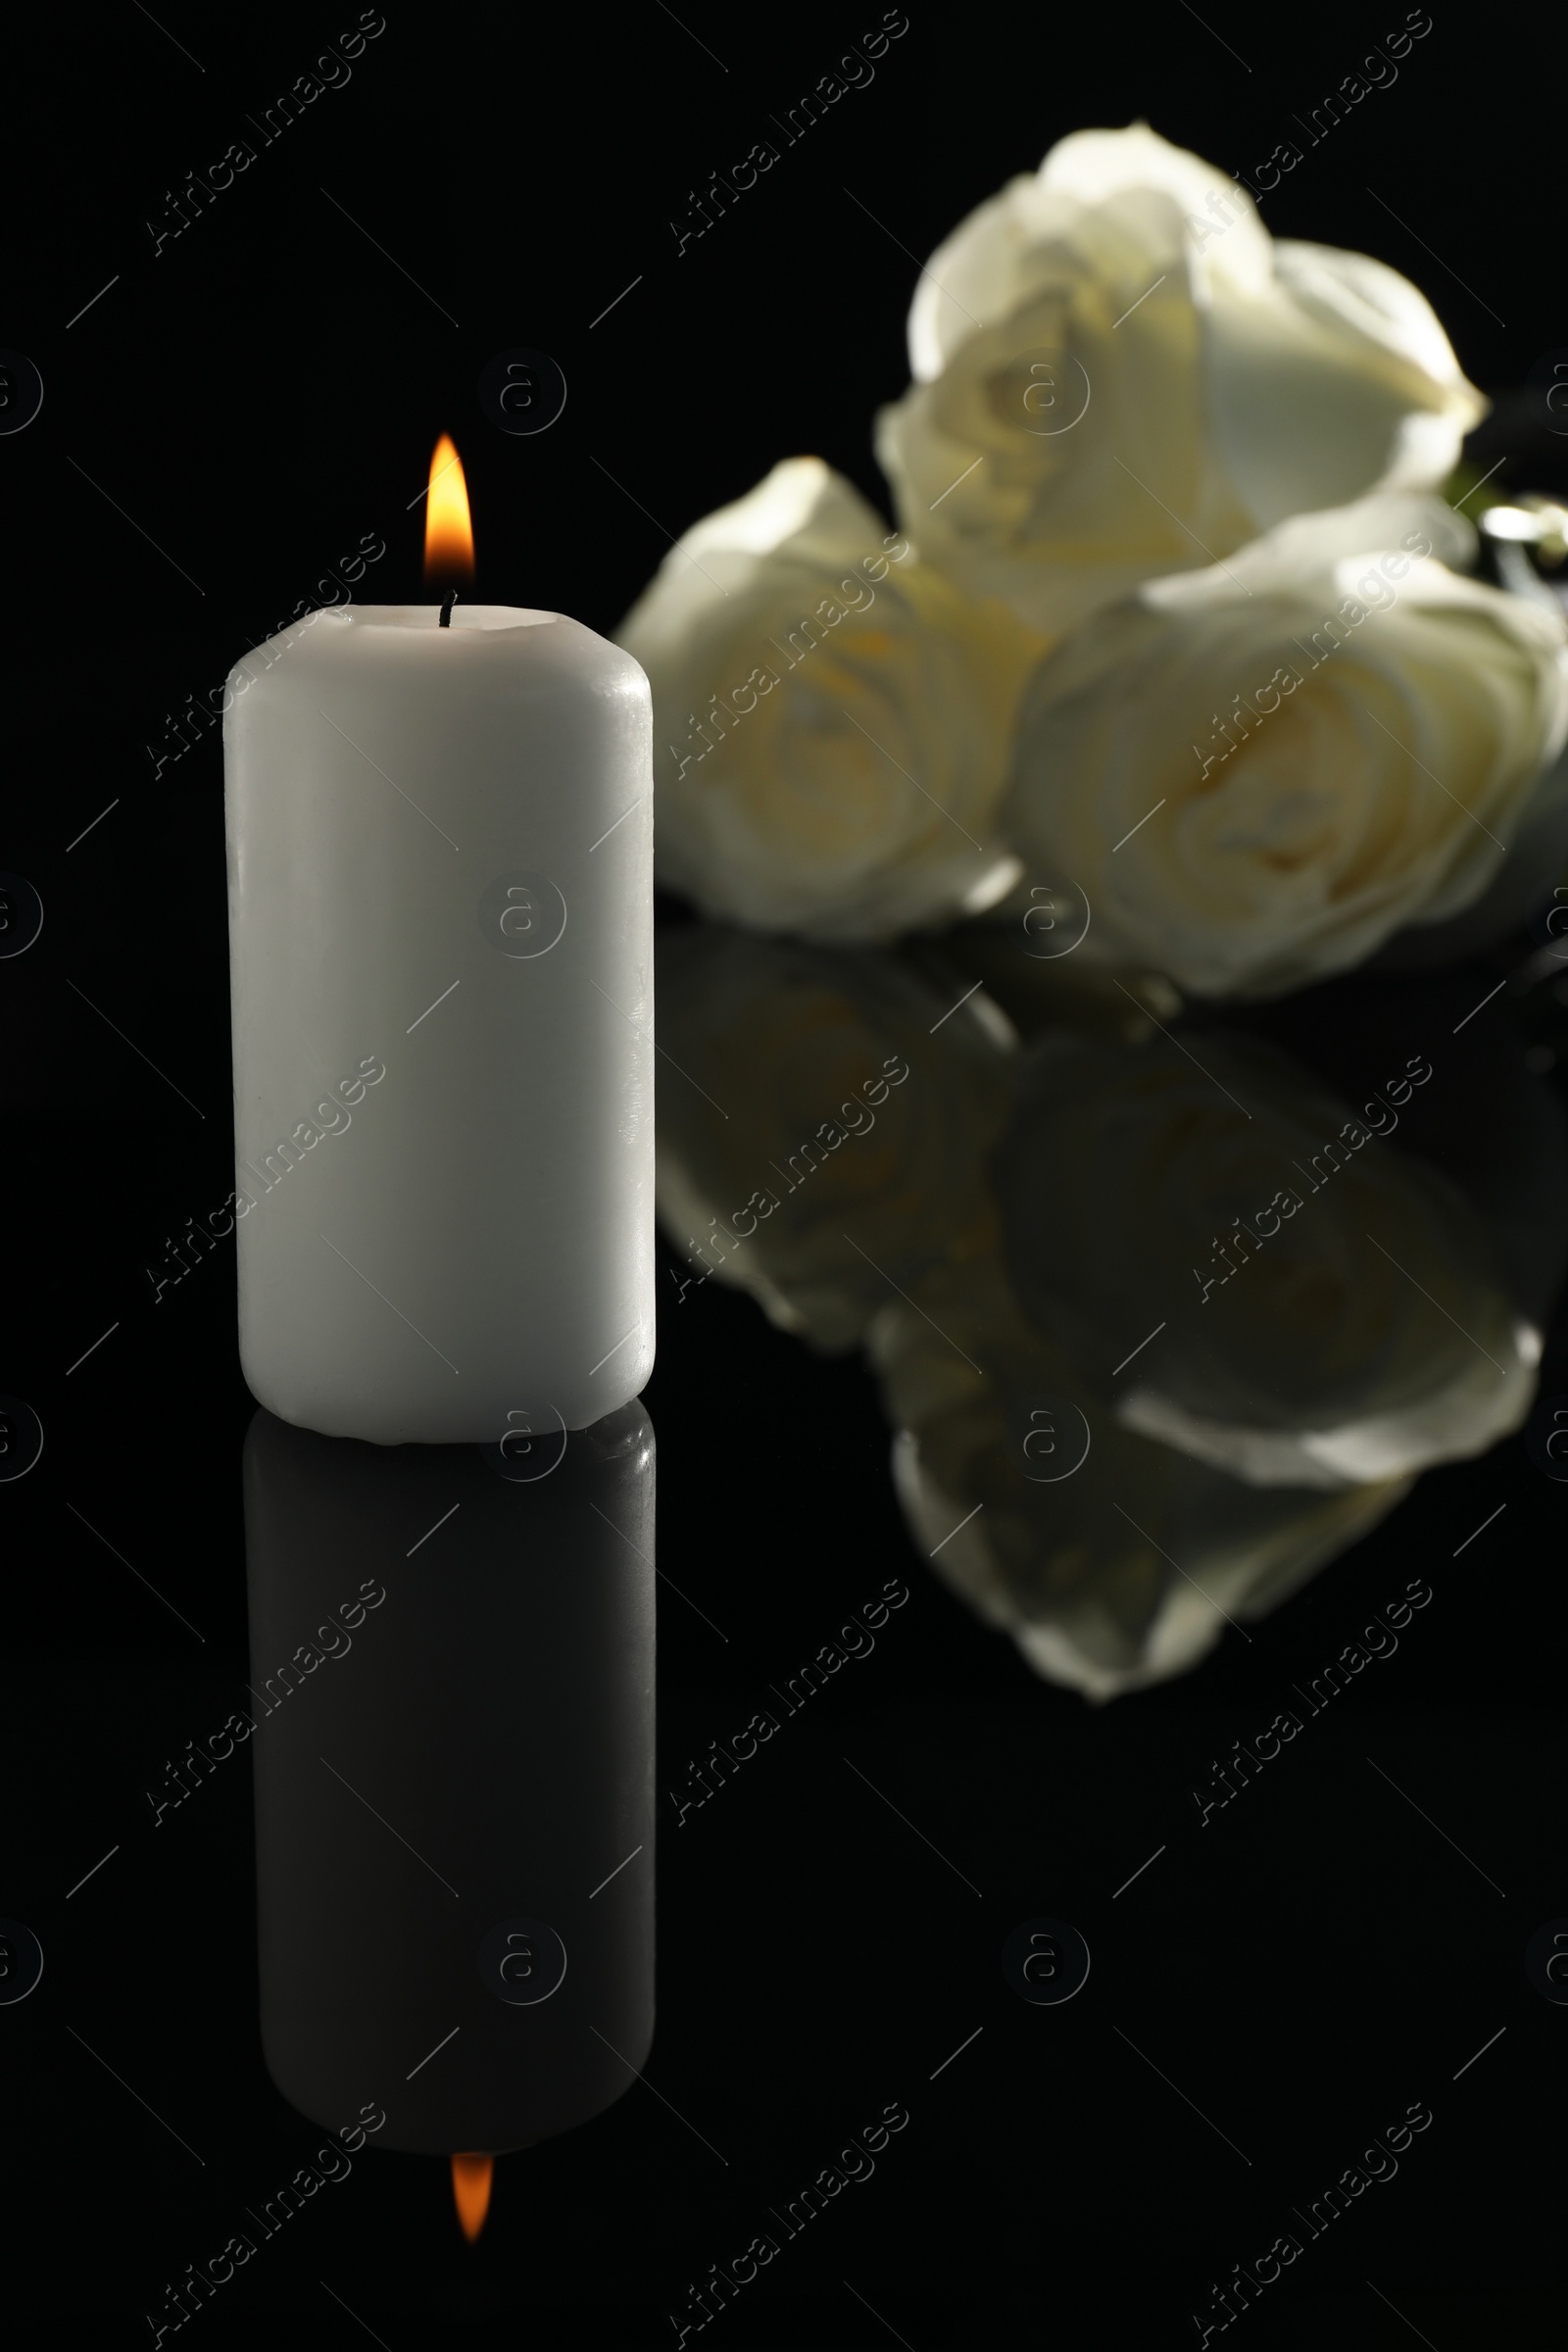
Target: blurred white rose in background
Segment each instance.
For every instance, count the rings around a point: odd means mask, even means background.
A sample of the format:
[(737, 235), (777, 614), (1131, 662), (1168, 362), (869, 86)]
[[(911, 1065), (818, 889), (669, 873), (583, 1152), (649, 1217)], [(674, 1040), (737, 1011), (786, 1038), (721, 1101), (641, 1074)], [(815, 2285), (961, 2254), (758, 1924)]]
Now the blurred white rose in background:
[(1007, 1268), (1023, 1314), (1066, 1348), (1125, 1425), (1256, 1485), (1332, 1488), (1402, 1477), (1440, 1461), (1474, 1456), (1522, 1425), (1533, 1400), (1541, 1336), (1515, 1304), (1486, 1219), (1443, 1174), (1391, 1140), (1434, 1069), (1419, 1054), (1391, 1071), (1358, 1111), (1265, 1042), (1205, 1029), (1129, 1049), (1060, 1036), (1039, 1040), (1024, 1061), (1020, 1109), (993, 1163)]
[[(949, 1586), (984, 1619), (1010, 1634), (1035, 1671), (1098, 1701), (1188, 1672), (1217, 1643), (1228, 1622), (1261, 1618), (1373, 1527), (1401, 1499), (1412, 1482), (1401, 1477), (1333, 1491), (1250, 1485), (1119, 1426), (1068, 1356), (1021, 1320), (1002, 1266), (985, 1262), (934, 1275), (878, 1316), (870, 1342), (890, 1420), (902, 1425), (894, 1446), (894, 1481), (915, 1544)], [(1079, 1467), (1054, 1476), (1076, 1456), (1086, 1428), (1091, 1445)]]
[(995, 816), (1006, 781), (1018, 694), (1044, 642), (999, 606), (978, 606), (918, 559), (848, 483), (815, 458), (782, 462), (750, 495), (698, 522), (674, 547), (617, 633), (650, 677), (655, 710), (656, 856), (660, 882), (689, 895), (706, 912), (760, 928), (844, 942), (872, 941), (981, 910), (1010, 887), (1018, 866), (997, 835)]
[(891, 956), (775, 942), (702, 924), (660, 938), (657, 975), (661, 1041), (672, 1065), (660, 1081), (657, 1182), (661, 1219), (684, 1270), (677, 1278), (677, 1302), (710, 1276), (751, 1293), (775, 1324), (829, 1350), (856, 1346), (883, 1302), (940, 1262), (965, 1263), (996, 1246), (995, 1212), (982, 1169), (1011, 1108), (1012, 1032), (980, 993), (956, 1007)]
[(1423, 552), (1435, 544), (1451, 553), (1465, 527), (1428, 503), (1390, 499), (1290, 521), (1218, 565), (1147, 584), (1124, 603), (1101, 613), (1040, 666), (1022, 707), (1014, 786), (1003, 818), (1030, 872), (1076, 886), (1094, 908), (1085, 957), (1151, 963), (1195, 995), (1267, 997), (1350, 967), (1406, 925), (1440, 923), (1479, 900), (1501, 870), (1513, 836), (1531, 821), (1536, 787), (1568, 728), (1568, 633), (1559, 614), (1450, 571)]
[(1377, 970), (1427, 970), (1467, 959), (1499, 943), (1544, 909), (1555, 898), (1554, 883), (1568, 868), (1568, 753), (1561, 753), (1541, 773), (1509, 841), (1508, 853), (1484, 892), (1460, 912), (1439, 921), (1418, 921), (1396, 933), (1375, 958)]
[(908, 319), (911, 389), (878, 418), (877, 449), (903, 523), (922, 553), (974, 596), (1002, 596), (1029, 624), (1054, 635), (1150, 577), (1222, 557), (1296, 512), (1341, 506), (1379, 488), (1433, 489), (1446, 478), (1486, 404), (1464, 378), (1433, 309), (1399, 273), (1362, 255), (1270, 238), (1250, 196), (1220, 172), (1139, 123), (1119, 131), (1079, 131), (1054, 146), (1035, 175), (1018, 175), (947, 237), (922, 273)]
[[(1418, 966), (1487, 945), (1551, 890), (1568, 829), (1568, 624), (1534, 575), (1509, 596), (1467, 576), (1476, 532), (1435, 497), (1484, 408), (1422, 295), (1366, 256), (1271, 239), (1240, 186), (1141, 125), (1074, 134), (958, 225), (922, 273), (909, 318), (910, 390), (876, 421), (901, 531), (817, 459), (794, 459), (684, 534), (619, 630), (654, 690), (658, 877), (741, 932), (703, 923), (661, 938), (659, 1198), (678, 1305), (710, 1278), (750, 1293), (776, 1325), (825, 1350), (866, 1347), (894, 1430), (894, 1481), (916, 1547), (1044, 1675), (1100, 1700), (1191, 1668), (1232, 1621), (1259, 1617), (1379, 1523), (1427, 1466), (1477, 1455), (1524, 1423), (1564, 1261), (1568, 1133), (1501, 1018), (1429, 981), (1327, 989), (1265, 1016), (1324, 1077), (1251, 1033), (1265, 1017), (1183, 1025), (1181, 996), (1261, 1002), (1378, 960)], [(881, 956), (874, 946), (981, 913), (989, 923)]]

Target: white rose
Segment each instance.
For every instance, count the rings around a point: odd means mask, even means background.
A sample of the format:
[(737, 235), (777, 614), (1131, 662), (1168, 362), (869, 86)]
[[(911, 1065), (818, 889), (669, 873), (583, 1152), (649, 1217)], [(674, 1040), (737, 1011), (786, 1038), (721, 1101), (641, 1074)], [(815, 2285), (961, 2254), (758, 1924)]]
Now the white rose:
[[(1568, 869), (1568, 754), (1563, 752), (1541, 773), (1510, 839), (1507, 856), (1481, 896), (1459, 913), (1443, 921), (1416, 924), (1394, 935), (1376, 959), (1379, 970), (1424, 970), (1469, 958), (1496, 944), (1552, 905), (1560, 907), (1567, 893), (1554, 888), (1555, 878)], [(1549, 926), (1553, 937), (1562, 929), (1562, 916)]]
[(996, 1247), (995, 1209), (983, 1177), (983, 1153), (1003, 1130), (1011, 1106), (1012, 1032), (982, 995), (941, 997), (891, 956), (777, 942), (703, 925), (662, 936), (657, 967), (661, 1043), (672, 1065), (661, 1086), (657, 1172), (659, 1211), (681, 1267), (673, 1276), (677, 1305), (711, 1276), (752, 1293), (775, 1324), (829, 1350), (856, 1346), (884, 1302), (942, 1261), (963, 1262)]
[(1398, 272), (1356, 253), (1270, 239), (1249, 195), (1221, 172), (1138, 123), (1121, 131), (1079, 131), (1052, 148), (1036, 175), (1017, 177), (950, 234), (922, 274), (909, 315), (910, 391), (878, 418), (877, 448), (904, 524), (923, 554), (975, 595), (1002, 596), (1032, 625), (1054, 634), (1152, 576), (1221, 557), (1298, 511), (1342, 506), (1378, 488), (1435, 488), (1454, 466), (1462, 435), (1484, 413), (1428, 303)]
[(783, 462), (748, 496), (700, 521), (674, 547), (617, 633), (650, 677), (655, 709), (656, 852), (659, 877), (710, 913), (762, 929), (846, 941), (872, 941), (986, 908), (1012, 884), (1018, 867), (996, 834), (1018, 694), (1043, 642), (998, 607), (978, 607), (918, 560), (849, 484), (814, 458)]
[(1268, 1044), (1192, 1030), (1185, 1041), (1158, 1034), (1138, 1050), (1054, 1037), (1030, 1049), (1019, 1114), (992, 1164), (1008, 1270), (1023, 1313), (1066, 1348), (1127, 1426), (1256, 1485), (1332, 1488), (1406, 1476), (1441, 1461), (1474, 1456), (1521, 1426), (1533, 1399), (1541, 1335), (1516, 1307), (1487, 1222), (1446, 1177), (1392, 1140), (1435, 1071), (1420, 1052), (1396, 1066), (1359, 1113)]
[(1378, 502), (1287, 523), (1219, 565), (1147, 584), (1123, 604), (1101, 613), (1039, 667), (1020, 715), (1015, 784), (1003, 819), (1032, 874), (1083, 892), (1093, 911), (1085, 957), (1151, 963), (1196, 995), (1268, 997), (1357, 964), (1404, 925), (1440, 923), (1479, 899), (1499, 871), (1542, 771), (1568, 728), (1568, 635), (1558, 614), (1447, 570), (1424, 552), (1451, 525), (1435, 514), (1396, 535), (1405, 502)]
[(1220, 1640), (1228, 1622), (1261, 1618), (1375, 1525), (1404, 1496), (1411, 1481), (1397, 1478), (1335, 1491), (1250, 1487), (1200, 1461), (1119, 1426), (1073, 1364), (1051, 1341), (1021, 1323), (1003, 1270), (995, 1262), (936, 1276), (879, 1316), (871, 1342), (890, 1418), (903, 1425), (894, 1445), (894, 1480), (914, 1543), (946, 1582), (987, 1621), (1009, 1633), (1037, 1673), (1100, 1701), (1188, 1671)]

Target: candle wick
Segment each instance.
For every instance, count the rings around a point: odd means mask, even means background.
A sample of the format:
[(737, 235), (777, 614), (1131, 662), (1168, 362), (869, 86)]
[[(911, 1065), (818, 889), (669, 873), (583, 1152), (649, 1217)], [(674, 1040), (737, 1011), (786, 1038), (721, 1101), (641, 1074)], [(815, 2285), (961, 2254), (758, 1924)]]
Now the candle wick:
[(442, 604), (438, 625), (444, 628), (450, 627), (453, 609), (457, 595), (456, 589), (448, 592)]

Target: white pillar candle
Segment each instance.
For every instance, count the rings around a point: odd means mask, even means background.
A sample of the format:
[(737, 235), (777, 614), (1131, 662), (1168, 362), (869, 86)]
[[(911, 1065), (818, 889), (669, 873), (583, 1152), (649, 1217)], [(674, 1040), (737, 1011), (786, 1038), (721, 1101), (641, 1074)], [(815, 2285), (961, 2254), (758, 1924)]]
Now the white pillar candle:
[(251, 1392), (280, 1418), (325, 1433), (385, 1443), (497, 1441), (510, 1429), (581, 1429), (640, 1393), (654, 1355), (652, 834), (651, 710), (648, 682), (632, 658), (567, 617), (549, 612), (461, 603), (443, 627), (438, 606), (328, 610), (270, 640), (232, 671), (224, 725), (231, 966), (240, 1355)]

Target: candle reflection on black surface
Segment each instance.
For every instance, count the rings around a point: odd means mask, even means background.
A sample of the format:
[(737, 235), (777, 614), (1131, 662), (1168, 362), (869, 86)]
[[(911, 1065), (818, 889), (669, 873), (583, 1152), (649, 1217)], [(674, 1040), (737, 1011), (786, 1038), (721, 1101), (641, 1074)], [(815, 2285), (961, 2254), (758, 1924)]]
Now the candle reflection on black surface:
[(440, 2154), (523, 2148), (587, 2121), (622, 2095), (647, 2058), (653, 2033), (654, 1429), (636, 1402), (551, 1448), (399, 1447), (325, 1438), (258, 1411), (246, 1441), (244, 1470), (255, 1757), (261, 2023), (267, 2069), (299, 2111), (333, 2131), (384, 2109), (372, 2146)]

